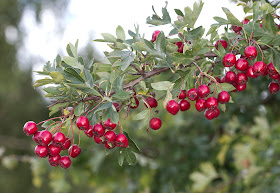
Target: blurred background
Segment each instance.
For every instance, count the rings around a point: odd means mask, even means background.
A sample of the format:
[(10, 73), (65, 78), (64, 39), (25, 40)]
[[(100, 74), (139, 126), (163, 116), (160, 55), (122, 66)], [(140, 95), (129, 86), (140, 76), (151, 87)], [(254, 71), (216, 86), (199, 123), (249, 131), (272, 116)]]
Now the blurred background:
[[(38, 77), (33, 71), (40, 70), (47, 61), (51, 61), (59, 54), (64, 55), (67, 43), (74, 42), (79, 38), (79, 53), (88, 60), (94, 57), (96, 61), (104, 61), (103, 51), (108, 50), (105, 43), (93, 43), (93, 39), (100, 38), (100, 32), (115, 33), (116, 26), (121, 25), (125, 30), (134, 29), (134, 23), (140, 24), (140, 30), (149, 40), (152, 33), (156, 29), (145, 24), (146, 17), (152, 14), (152, 5), (160, 12), (161, 7), (165, 6), (165, 0), (147, 0), (132, 2), (127, 0), (119, 1), (105, 1), (99, 2), (88, 0), (79, 1), (57, 0), (40, 1), (36, 0), (0, 0), (0, 193), (35, 192), (74, 193), (91, 192), (101, 193), (116, 192), (124, 193), (141, 192), (165, 193), (190, 192), (255, 192), (280, 193), (280, 168), (279, 164), (280, 152), (280, 126), (279, 109), (280, 95), (271, 96), (266, 89), (270, 81), (263, 79), (251, 80), (246, 91), (242, 93), (233, 94), (234, 104), (227, 105), (228, 109), (217, 119), (209, 122), (203, 115), (193, 110), (173, 116), (159, 108), (159, 115), (164, 121), (163, 127), (157, 132), (151, 132), (147, 135), (145, 131), (137, 129), (137, 123), (131, 120), (136, 111), (132, 113), (129, 119), (123, 123), (132, 137), (142, 150), (143, 155), (137, 155), (138, 163), (134, 166), (125, 165), (120, 168), (114, 155), (105, 155), (104, 147), (99, 147), (92, 141), (84, 136), (81, 146), (84, 152), (79, 157), (73, 161), (73, 166), (66, 170), (59, 168), (50, 167), (46, 159), (36, 158), (33, 151), (35, 145), (30, 137), (26, 137), (22, 131), (23, 124), (30, 119), (37, 122), (48, 118), (48, 102), (43, 98), (43, 94), (39, 89), (35, 90), (32, 85)], [(228, 7), (241, 21), (245, 16), (241, 6), (237, 7), (235, 1), (213, 0), (207, 0), (197, 25), (203, 25), (207, 31), (213, 22), (213, 16), (225, 17), (220, 7)], [(168, 8), (171, 16), (175, 17), (174, 8), (182, 9), (187, 6), (192, 6), (194, 1), (169, 1)], [(160, 29), (169, 31), (168, 26)], [(141, 103), (140, 108), (146, 108)]]

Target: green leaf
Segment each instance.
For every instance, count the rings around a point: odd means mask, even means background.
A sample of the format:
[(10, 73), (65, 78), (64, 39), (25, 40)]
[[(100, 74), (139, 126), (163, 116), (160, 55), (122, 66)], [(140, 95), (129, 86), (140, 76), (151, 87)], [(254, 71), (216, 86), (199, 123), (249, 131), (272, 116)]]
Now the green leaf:
[(112, 103), (111, 102), (107, 102), (98, 107), (95, 111), (95, 113), (102, 110), (107, 109), (112, 106)]
[(47, 127), (54, 123), (54, 121), (52, 120), (51, 120), (44, 122), (41, 126), (41, 127), (46, 129)]
[(118, 162), (121, 167), (123, 164), (125, 155), (121, 147), (118, 151), (117, 156)]
[(165, 56), (166, 50), (166, 37), (165, 37), (163, 32), (160, 32), (157, 37), (156, 41), (155, 42), (155, 47), (158, 54), (159, 55), (163, 57)]
[(272, 35), (276, 34), (276, 27), (273, 16), (271, 14), (267, 14), (265, 17), (266, 22), (264, 22), (263, 26), (267, 29), (269, 33), (274, 34)]
[(206, 47), (205, 47), (203, 48), (202, 48), (197, 51), (193, 54), (195, 56), (204, 54), (210, 51), (210, 49)]
[(155, 13), (151, 16), (153, 17), (148, 17), (146, 20), (148, 24), (157, 25), (155, 26), (162, 25), (163, 25), (171, 23), (171, 19), (169, 14), (166, 8), (167, 7), (167, 3), (166, 1), (166, 5), (163, 9), (162, 7), (162, 18), (160, 17), (159, 16), (155, 11), (153, 5), (152, 8), (154, 12)]
[(214, 17), (212, 18), (220, 24), (218, 25), (225, 25), (229, 23), (226, 19), (219, 17)]
[(60, 83), (64, 80), (64, 78), (62, 74), (60, 72), (56, 71), (54, 72), (50, 72), (49, 76), (50, 75), (51, 76), (55, 83), (59, 84)]
[(224, 7), (222, 8), (227, 17), (227, 18), (229, 22), (230, 23), (237, 26), (242, 26), (242, 23), (229, 11), (230, 10)]
[(135, 165), (137, 161), (136, 158), (135, 154), (129, 149), (124, 149), (123, 151), (125, 158), (127, 161), (129, 165)]
[(50, 87), (43, 88), (44, 91), (50, 94), (54, 95), (58, 95), (62, 93), (62, 90), (61, 92), (59, 87), (48, 86)]
[(77, 58), (77, 48), (72, 44), (70, 43), (68, 44), (66, 50), (67, 48), (67, 54), (68, 52), (69, 56), (76, 58)]
[(160, 81), (162, 82), (152, 83), (151, 84), (152, 88), (156, 89), (157, 90), (166, 90), (171, 89), (174, 85), (175, 84), (169, 81)]
[(117, 38), (124, 41), (125, 39), (125, 33), (122, 27), (119, 25), (116, 29), (116, 34)]
[(84, 113), (84, 110), (85, 106), (84, 108), (85, 103), (81, 102), (80, 102), (75, 106), (74, 110), (74, 114), (75, 116), (79, 116)]
[(177, 15), (184, 17), (184, 15), (181, 10), (177, 9), (174, 9)]
[(36, 88), (44, 85), (49, 84), (55, 83), (53, 79), (47, 78), (43, 79), (40, 79), (35, 82), (33, 86), (35, 87), (33, 88)]
[(72, 84), (68, 83), (67, 85), (69, 85), (71, 87), (75, 88), (84, 92), (88, 94), (93, 95), (100, 96), (100, 97), (102, 96), (98, 91), (93, 88), (89, 88), (87, 85), (83, 84)]
[(280, 62), (279, 64), (280, 58), (280, 51), (276, 49), (272, 48), (274, 49), (271, 49), (272, 53), (273, 64), (277, 71), (280, 72), (279, 69), (280, 71)]
[(146, 118), (146, 117), (150, 117), (150, 110), (148, 109), (146, 110), (144, 110), (140, 112), (136, 115), (134, 116), (133, 120), (142, 120)]
[(117, 148), (109, 149), (105, 148), (105, 152), (106, 156), (111, 154), (115, 152), (115, 151), (120, 149)]
[(59, 66), (61, 65), (61, 58), (59, 54), (58, 54), (56, 58), (56, 65)]
[(133, 151), (136, 153), (141, 154), (141, 150), (140, 149), (137, 145), (130, 137), (128, 134), (129, 133), (124, 132), (124, 133), (128, 139), (129, 143), (129, 150), (130, 148), (132, 152)]
[(224, 113), (226, 110), (226, 104), (220, 104), (219, 102), (218, 106)]
[(126, 100), (130, 98), (130, 94), (133, 93), (131, 91), (129, 92), (122, 90), (121, 91), (117, 91), (113, 96), (113, 98), (115, 98), (121, 100)]
[(70, 103), (68, 102), (64, 103), (58, 103), (54, 105), (49, 108), (50, 111), (49, 116), (51, 116), (55, 113), (68, 106), (69, 106)]
[(114, 43), (118, 40), (114, 37), (114, 36), (108, 33), (101, 33), (102, 37), (103, 35), (104, 41)]
[[(221, 83), (221, 85), (223, 89), (223, 91), (227, 91), (228, 92), (232, 91), (236, 89), (232, 84), (226, 83)], [(218, 85), (217, 86), (218, 88)]]
[(85, 68), (84, 67), (84, 72), (85, 80), (86, 84), (90, 87), (93, 88), (93, 81), (94, 83), (93, 78), (89, 70)]
[(63, 74), (66, 79), (74, 83), (77, 83), (75, 82), (79, 83), (79, 82), (83, 83), (85, 82), (84, 80), (79, 74), (76, 70), (70, 67), (69, 68), (65, 68), (64, 70), (64, 74)]
[(194, 28), (194, 26), (200, 14), (203, 7), (204, 3), (203, 4), (200, 0), (200, 2), (195, 2), (193, 5), (193, 10), (189, 7), (185, 7), (184, 11), (185, 13), (184, 20), (184, 24), (191, 28)]
[(259, 6), (259, 2), (254, 2), (253, 7), (253, 20), (255, 23), (258, 19), (258, 18), (261, 14), (261, 12)]
[(70, 56), (63, 56), (62, 58), (64, 62), (70, 66), (77, 67), (78, 67), (78, 59)]

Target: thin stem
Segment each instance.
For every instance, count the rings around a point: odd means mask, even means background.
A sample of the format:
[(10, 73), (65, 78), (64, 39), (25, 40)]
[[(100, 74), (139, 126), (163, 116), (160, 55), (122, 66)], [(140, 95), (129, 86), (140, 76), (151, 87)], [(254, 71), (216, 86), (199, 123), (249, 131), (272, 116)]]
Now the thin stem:
[(119, 129), (120, 133), (123, 133), (123, 130), (121, 125), (119, 121), (118, 123), (119, 125)]
[(60, 117), (56, 117), (45, 120), (38, 123), (37, 122), (37, 126), (48, 121), (56, 119), (63, 118), (65, 116), (58, 116)]
[(89, 113), (96, 109), (98, 106), (104, 102), (104, 100), (103, 100), (100, 102), (93, 108), (91, 110), (87, 112), (85, 116), (89, 115), (87, 114)]
[(181, 75), (179, 74), (180, 77), (182, 82), (181, 88), (179, 94), (178, 94), (176, 102), (178, 102), (180, 93), (181, 93), (183, 89), (184, 81)]

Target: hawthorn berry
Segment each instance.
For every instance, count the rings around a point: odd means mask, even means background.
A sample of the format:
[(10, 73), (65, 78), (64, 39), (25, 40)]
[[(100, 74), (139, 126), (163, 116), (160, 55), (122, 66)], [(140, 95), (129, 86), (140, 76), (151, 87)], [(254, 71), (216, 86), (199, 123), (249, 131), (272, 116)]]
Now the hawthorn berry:
[(205, 102), (205, 107), (209, 109), (213, 109), (217, 108), (218, 104), (218, 100), (214, 97), (209, 97)]
[(175, 42), (174, 44), (178, 46), (178, 50), (176, 50), (180, 53), (184, 53), (183, 52), (184, 43), (182, 42)]
[(247, 58), (251, 60), (255, 59), (257, 56), (257, 49), (253, 46), (250, 46), (246, 47), (244, 52), (246, 57)]
[(102, 138), (100, 137), (95, 136), (93, 137), (95, 142), (98, 144), (102, 144), (103, 142)]
[(115, 107), (117, 112), (119, 112), (120, 108), (120, 106), (117, 102), (113, 102), (114, 107)]
[(235, 68), (240, 71), (246, 71), (249, 65), (249, 62), (245, 59), (241, 58), (237, 60), (235, 64)]
[(47, 130), (43, 130), (39, 133), (38, 140), (39, 144), (45, 146), (47, 146), (52, 140), (52, 134)]
[(166, 108), (169, 113), (173, 115), (176, 115), (178, 112), (180, 108), (180, 105), (174, 100), (170, 100), (167, 104)]
[(58, 153), (58, 155), (50, 156), (52, 155), (49, 156), (48, 161), (50, 165), (55, 167), (59, 166), (59, 162), (60, 162), (61, 157)]
[(236, 56), (235, 55), (231, 53), (227, 53), (223, 58), (223, 63), (225, 67), (232, 67), (236, 62)]
[(237, 91), (242, 91), (246, 89), (246, 84), (238, 84), (235, 86)]
[(246, 83), (248, 79), (247, 80), (247, 75), (244, 73), (238, 73), (236, 76), (236, 83), (240, 85), (245, 84), (246, 84)]
[[(150, 107), (151, 108), (155, 108), (159, 105), (158, 104), (156, 99), (152, 97), (149, 97), (144, 100), (148, 103), (148, 104)], [(149, 107), (145, 104), (147, 103), (144, 103), (147, 108)]]
[(228, 92), (227, 91), (223, 91), (219, 93), (218, 96), (218, 102), (222, 104), (224, 104), (228, 102), (229, 102), (230, 98), (230, 96)]
[(71, 161), (70, 157), (66, 156), (62, 156), (60, 159), (59, 164), (61, 168), (66, 169), (70, 167), (71, 165)]
[(276, 80), (280, 78), (280, 74), (279, 73), (275, 73), (273, 74), (269, 74), (269, 77), (272, 79)]
[(249, 19), (245, 19), (240, 22), (243, 24), (247, 24), (251, 21)]
[(178, 96), (179, 99), (185, 99), (187, 97), (187, 93), (186, 90), (181, 90), (181, 91)]
[(196, 99), (195, 106), (198, 112), (204, 111), (205, 109), (205, 102), (206, 100), (202, 98), (201, 98), (197, 100)]
[(206, 85), (200, 85), (197, 89), (197, 91), (198, 97), (202, 98), (206, 97), (210, 94), (210, 90), (208, 86)]
[(115, 143), (111, 143), (105, 142), (104, 145), (106, 149), (112, 149), (117, 145)]
[(62, 132), (58, 132), (54, 134), (52, 139), (53, 143), (53, 145), (60, 147), (62, 147), (62, 146), (64, 143), (66, 138), (64, 134)]
[(275, 68), (273, 64), (274, 63), (269, 63), (267, 66), (267, 70), (269, 74), (274, 74), (278, 73)]
[(160, 32), (161, 31), (157, 30), (153, 32), (152, 36), (152, 40), (150, 41), (155, 42), (157, 38), (157, 37)]
[(48, 154), (52, 156), (57, 155), (61, 152), (61, 147), (55, 146), (54, 144), (50, 144), (48, 147)]
[(87, 130), (89, 126), (89, 122), (88, 118), (84, 116), (80, 116), (77, 120), (76, 123), (77, 127), (81, 130)]
[(279, 84), (275, 82), (271, 82), (268, 87), (271, 94), (276, 94), (279, 90)]
[(234, 83), (236, 80), (236, 76), (235, 72), (231, 71), (228, 71), (225, 75), (225, 77), (226, 81), (230, 83)]
[(215, 114), (215, 118), (217, 118), (220, 114), (220, 110), (217, 108), (213, 109), (213, 110)]
[(206, 109), (204, 112), (204, 116), (209, 120), (211, 120), (215, 118), (216, 114), (214, 110), (212, 109)]
[(36, 146), (34, 151), (37, 156), (41, 158), (44, 158), (48, 156), (48, 147), (46, 146), (38, 145)]
[(215, 47), (218, 51), (218, 48), (219, 42), (226, 50), (227, 46), (227, 41), (223, 39), (218, 40), (215, 44)]
[(253, 66), (249, 66), (246, 71), (247, 78), (248, 77), (254, 79), (258, 77), (254, 72), (253, 70)]
[(190, 107), (190, 103), (186, 100), (184, 99), (179, 102), (181, 112), (182, 111), (187, 111)]
[(29, 122), (26, 122), (23, 128), (24, 133), (28, 136), (30, 136), (36, 133), (38, 130), (36, 123), (32, 121), (27, 121)]
[(130, 105), (130, 108), (135, 109), (139, 106), (139, 100), (135, 97), (133, 97), (133, 98), (135, 102), (133, 105)]
[(40, 144), (39, 139), (38, 141), (38, 137), (40, 133), (40, 131), (36, 132), (32, 137), (32, 140), (38, 144)]
[(192, 88), (188, 90), (187, 93), (187, 98), (192, 101), (198, 100), (196, 99), (198, 98), (197, 89), (196, 88)]
[(94, 136), (101, 137), (103, 136), (105, 132), (105, 128), (99, 123), (98, 123), (94, 125), (93, 128), (93, 132)]
[(61, 149), (64, 150), (68, 150), (71, 145), (71, 140), (67, 137), (66, 136), (65, 141), (62, 146)]
[(75, 158), (81, 153), (81, 148), (77, 145), (76, 144), (72, 145), (68, 150), (68, 153), (70, 157)]
[(253, 66), (253, 71), (255, 75), (259, 76), (264, 75), (264, 74), (266, 71), (267, 66), (266, 65), (265, 63), (261, 61), (257, 61)]
[(124, 134), (120, 133), (116, 136), (115, 142), (116, 146), (120, 147), (124, 147), (124, 148), (128, 146), (128, 140), (126, 136)]
[(114, 130), (116, 128), (117, 124), (111, 122), (110, 117), (109, 119), (105, 121), (103, 125), (104, 125), (104, 127), (108, 130)]
[(235, 33), (239, 33), (242, 29), (242, 27), (234, 25), (232, 25), (232, 29)]
[(152, 118), (149, 123), (151, 128), (154, 130), (157, 130), (161, 127), (162, 123), (160, 118)]
[(91, 125), (90, 124), (87, 130), (84, 130), (84, 133), (89, 137), (93, 137), (94, 133), (93, 135), (93, 126)]
[(108, 131), (104, 134), (104, 138), (105, 142), (114, 142), (116, 137), (116, 135), (114, 131)]

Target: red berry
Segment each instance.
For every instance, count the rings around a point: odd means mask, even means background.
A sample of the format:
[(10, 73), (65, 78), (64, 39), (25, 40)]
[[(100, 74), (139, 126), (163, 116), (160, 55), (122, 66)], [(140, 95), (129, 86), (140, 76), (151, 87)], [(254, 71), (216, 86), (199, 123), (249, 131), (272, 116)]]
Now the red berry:
[(104, 127), (108, 130), (112, 130), (116, 128), (117, 124), (111, 122), (110, 119), (109, 117), (109, 119), (105, 121), (103, 125), (104, 125)]
[(246, 89), (246, 84), (238, 84), (235, 86), (237, 91), (242, 91)]
[(225, 67), (231, 67), (236, 63), (236, 59), (235, 55), (231, 53), (227, 53), (224, 57), (223, 59), (223, 63)]
[(210, 90), (208, 86), (206, 85), (200, 85), (197, 90), (198, 97), (202, 98), (206, 97), (210, 94)]
[(218, 51), (218, 46), (220, 42), (221, 44), (226, 50), (227, 46), (227, 41), (226, 41), (222, 39), (221, 39), (217, 41), (215, 45), (215, 47)]
[(206, 108), (210, 109), (214, 109), (217, 108), (218, 104), (218, 100), (214, 97), (210, 97), (206, 100), (205, 104)]
[(268, 87), (271, 94), (276, 94), (279, 90), (279, 84), (278, 84), (275, 82), (271, 82)]
[(280, 74), (279, 73), (275, 73), (273, 74), (269, 74), (269, 77), (276, 80), (280, 78)]
[(53, 145), (60, 147), (62, 147), (62, 146), (64, 143), (66, 138), (64, 134), (62, 132), (58, 132), (54, 134), (52, 139), (53, 143)]
[(157, 130), (161, 127), (162, 123), (160, 118), (152, 118), (149, 123), (151, 128), (154, 130)]
[(216, 114), (214, 110), (212, 109), (206, 109), (204, 112), (204, 116), (209, 120), (211, 120), (215, 118)]
[(62, 156), (60, 159), (59, 164), (61, 168), (66, 169), (70, 167), (71, 165), (71, 161), (70, 157), (66, 156)]
[(151, 39), (152, 42), (156, 41), (157, 37), (160, 32), (161, 31), (157, 30), (153, 32), (152, 37), (152, 41)]
[(77, 120), (76, 123), (77, 127), (81, 130), (87, 130), (89, 126), (89, 122), (88, 118), (84, 116), (80, 116)]
[(90, 124), (87, 130), (84, 130), (84, 133), (89, 137), (93, 137), (94, 133), (93, 135), (93, 126), (91, 125)]
[(65, 141), (61, 148), (63, 150), (68, 150), (71, 145), (71, 141), (67, 136), (65, 140)]
[(135, 102), (135, 104), (131, 105), (130, 104), (130, 108), (135, 109), (139, 106), (139, 100), (135, 97), (133, 97), (133, 98)]
[(183, 42), (175, 42), (174, 44), (178, 46), (178, 50), (176, 50), (180, 53), (183, 53), (183, 49), (184, 45)]
[(113, 102), (114, 107), (115, 107), (117, 112), (119, 112), (120, 108), (120, 106), (117, 102)]
[(128, 145), (128, 140), (126, 136), (124, 134), (120, 133), (116, 136), (115, 142), (116, 146), (121, 147), (127, 147)]
[[(155, 108), (159, 105), (158, 104), (156, 99), (152, 97), (147, 97), (149, 98), (145, 98), (147, 99), (145, 100), (148, 104), (150, 107), (151, 108)], [(149, 107), (145, 104), (147, 103), (144, 103), (147, 108)]]
[(179, 99), (185, 99), (187, 97), (187, 93), (186, 90), (181, 90), (181, 91), (178, 96)]
[(215, 118), (217, 118), (220, 114), (220, 110), (217, 108), (212, 110), (215, 112)]
[(191, 88), (193, 89), (189, 89), (187, 93), (187, 96), (189, 100), (193, 101), (197, 100), (198, 97), (197, 90), (196, 88)]
[(269, 63), (267, 66), (267, 70), (269, 74), (274, 74), (278, 73), (275, 68), (273, 64), (274, 63)]
[(70, 157), (75, 158), (81, 153), (81, 148), (77, 145), (76, 144), (72, 145), (68, 150), (68, 153)]
[(246, 47), (244, 52), (246, 57), (251, 60), (255, 59), (257, 56), (257, 49), (253, 46), (249, 46), (247, 47)]
[(52, 134), (47, 130), (42, 130), (39, 135), (38, 138), (39, 144), (44, 145), (42, 146), (47, 146), (52, 140)]
[(201, 98), (199, 99), (195, 102), (195, 106), (198, 112), (200, 112), (204, 110), (205, 110), (205, 99)]
[(240, 22), (243, 24), (247, 24), (251, 21), (249, 19), (245, 19)]
[(236, 76), (235, 72), (231, 71), (228, 71), (225, 76), (225, 78), (227, 82), (232, 83), (236, 81)]
[(35, 134), (38, 130), (36, 123), (32, 121), (27, 121), (29, 122), (26, 122), (23, 128), (24, 133), (28, 136)]
[(266, 65), (265, 63), (261, 61), (257, 61), (253, 66), (253, 71), (255, 75), (259, 76), (264, 75), (264, 74), (266, 71), (267, 66)]
[(103, 142), (102, 138), (100, 137), (94, 136), (94, 141), (98, 144), (102, 144)]
[(32, 136), (32, 140), (38, 144), (40, 144), (39, 139), (38, 141), (38, 137), (40, 133), (40, 132), (41, 131), (37, 132)]
[(108, 131), (104, 134), (104, 138), (105, 142), (114, 142), (116, 137), (116, 135), (114, 131)]
[(97, 123), (98, 124), (95, 124), (93, 128), (93, 132), (94, 136), (101, 137), (104, 135), (105, 131), (105, 129), (101, 124)]
[(249, 62), (245, 59), (241, 58), (237, 60), (235, 66), (236, 69), (240, 71), (246, 71), (249, 65)]
[(249, 66), (247, 70), (246, 69), (246, 73), (247, 77), (252, 78), (254, 79), (258, 77), (253, 71), (253, 66)]
[(220, 83), (225, 83), (226, 81), (226, 79), (224, 75), (222, 78), (221, 76)]
[(111, 143), (105, 142), (104, 144), (106, 149), (112, 149), (116, 146), (115, 143)]
[(182, 111), (187, 111), (190, 107), (190, 103), (186, 100), (184, 99), (179, 102), (181, 112)]
[(56, 155), (54, 156), (49, 156), (48, 160), (50, 165), (53, 166), (57, 167), (59, 164), (61, 157), (60, 155)]
[(48, 154), (52, 156), (57, 155), (61, 152), (61, 147), (55, 146), (54, 144), (50, 144), (48, 147)]
[(244, 73), (238, 73), (236, 77), (236, 83), (240, 85), (245, 84), (246, 84), (246, 83), (248, 79), (247, 80), (247, 75)]
[(232, 25), (232, 29), (235, 33), (239, 33), (242, 29), (242, 27), (238, 26)]
[(170, 100), (167, 104), (166, 108), (169, 113), (173, 115), (176, 115), (178, 112), (180, 108), (179, 104), (174, 100)]
[(224, 104), (228, 102), (229, 102), (230, 98), (230, 96), (228, 92), (224, 91), (223, 91), (219, 93), (218, 96), (218, 102), (222, 104)]
[(48, 156), (48, 147), (46, 146), (38, 145), (35, 147), (35, 151), (34, 151), (37, 156), (41, 158), (44, 158)]

